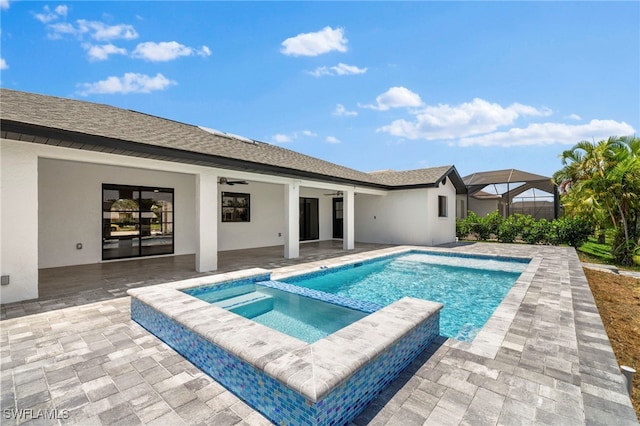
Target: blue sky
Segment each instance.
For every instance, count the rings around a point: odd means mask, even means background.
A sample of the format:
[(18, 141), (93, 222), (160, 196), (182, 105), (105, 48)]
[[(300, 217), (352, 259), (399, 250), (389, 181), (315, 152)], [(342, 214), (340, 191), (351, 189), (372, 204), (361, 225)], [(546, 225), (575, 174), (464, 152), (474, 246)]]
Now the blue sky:
[(612, 135), (638, 134), (640, 127), (640, 2), (627, 2), (150, 2), (49, 2), (0, 0), (1, 18), (0, 70), (2, 87), (113, 105), (261, 140), (363, 171), (387, 169), (403, 170), (454, 164), (462, 176), (478, 171), (513, 168), (549, 176), (561, 167), (559, 153), (582, 140), (600, 140)]

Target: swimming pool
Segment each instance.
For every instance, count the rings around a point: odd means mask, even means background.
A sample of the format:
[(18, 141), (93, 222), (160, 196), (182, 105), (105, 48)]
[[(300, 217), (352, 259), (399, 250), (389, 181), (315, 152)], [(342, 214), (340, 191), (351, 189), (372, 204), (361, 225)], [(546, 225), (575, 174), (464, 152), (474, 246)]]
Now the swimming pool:
[(211, 286), (208, 291), (200, 291), (196, 292), (185, 290), (186, 294), (193, 294), (200, 299), (256, 322), (294, 337), (308, 343), (313, 343), (365, 317), (368, 313), (285, 291), (265, 285), (255, 284), (248, 284), (219, 289), (215, 286)]
[(351, 265), (334, 270), (328, 269), (280, 280), (299, 286), (385, 306), (406, 296), (434, 301), (444, 304), (440, 320), (440, 334), (463, 341), (473, 341), (476, 335), (490, 317), (529, 263), (528, 259), (446, 254), (435, 252), (422, 252), (414, 251), (403, 255)]

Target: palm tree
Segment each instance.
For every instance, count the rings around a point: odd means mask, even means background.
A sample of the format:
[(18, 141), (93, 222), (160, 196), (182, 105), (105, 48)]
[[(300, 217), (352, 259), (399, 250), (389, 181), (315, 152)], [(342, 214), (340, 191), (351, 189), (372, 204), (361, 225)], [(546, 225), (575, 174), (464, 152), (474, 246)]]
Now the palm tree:
[(568, 190), (561, 196), (567, 213), (602, 222), (604, 217), (608, 217), (611, 224), (617, 231), (613, 247), (613, 253), (617, 260), (624, 264), (633, 263), (633, 255), (639, 244), (640, 188), (640, 139), (633, 137), (611, 137), (598, 143), (583, 141), (561, 154), (563, 168), (554, 174), (553, 181)]

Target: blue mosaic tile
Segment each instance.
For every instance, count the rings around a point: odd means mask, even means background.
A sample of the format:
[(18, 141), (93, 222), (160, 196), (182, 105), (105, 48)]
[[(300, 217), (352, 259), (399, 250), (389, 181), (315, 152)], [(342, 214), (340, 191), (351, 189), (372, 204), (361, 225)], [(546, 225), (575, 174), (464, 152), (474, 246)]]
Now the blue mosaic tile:
[(437, 313), (416, 327), (384, 352), (357, 371), (350, 377), (319, 401), (311, 401), (248, 363), (220, 348), (210, 341), (159, 312), (135, 298), (131, 298), (131, 315), (134, 320), (173, 348), (191, 362), (264, 415), (276, 424), (317, 425), (341, 425), (348, 424), (428, 346), (439, 333), (439, 314)]
[(528, 258), (486, 254), (475, 254), (456, 252), (439, 251), (419, 250), (412, 250), (408, 252), (402, 254), (424, 254), (436, 256), (465, 258), (485, 260), (497, 260), (509, 262), (524, 263), (529, 263), (531, 259)]
[(276, 289), (311, 298), (346, 307), (368, 313), (372, 313), (384, 307), (383, 305), (370, 302), (362, 301), (316, 290), (302, 287), (283, 282), (269, 280), (271, 281), (266, 281), (258, 282), (255, 284)]
[(405, 252), (386, 255), (380, 257), (358, 261), (349, 264), (332, 267), (323, 266), (314, 271), (284, 278), (283, 282), (291, 284), (309, 279), (331, 274), (342, 270), (356, 268), (367, 264), (389, 260), (412, 254), (424, 254), (436, 256), (464, 258), (486, 260), (497, 260), (528, 264), (531, 260), (527, 258), (476, 254), (472, 254), (455, 252), (446, 252), (423, 250), (410, 250)]
[(218, 290), (226, 289), (239, 286), (241, 285), (254, 284), (257, 282), (270, 280), (271, 273), (267, 273), (250, 277), (251, 278), (239, 279), (212, 284), (181, 290), (185, 293), (195, 297), (209, 292), (213, 289)]

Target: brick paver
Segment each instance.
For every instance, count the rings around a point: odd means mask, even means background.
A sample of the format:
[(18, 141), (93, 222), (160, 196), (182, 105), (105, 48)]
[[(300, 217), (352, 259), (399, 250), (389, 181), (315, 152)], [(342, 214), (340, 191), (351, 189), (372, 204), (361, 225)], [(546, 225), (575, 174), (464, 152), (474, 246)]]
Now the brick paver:
[[(589, 288), (574, 250), (568, 248), (486, 244), (473, 244), (451, 248), (466, 252), (538, 256), (540, 265), (504, 330), (494, 333), (498, 342), (486, 342), (488, 349), (441, 338), (432, 345), (353, 422), (357, 425), (504, 425), (543, 424), (638, 425), (637, 420)], [(122, 297), (0, 321), (2, 425), (25, 423), (25, 415), (56, 412), (60, 419), (40, 419), (34, 424), (157, 425), (205, 424), (218, 425), (266, 425), (270, 422), (130, 319), (129, 297)], [(10, 413), (22, 414), (20, 420)], [(501, 327), (499, 321), (490, 327)]]

